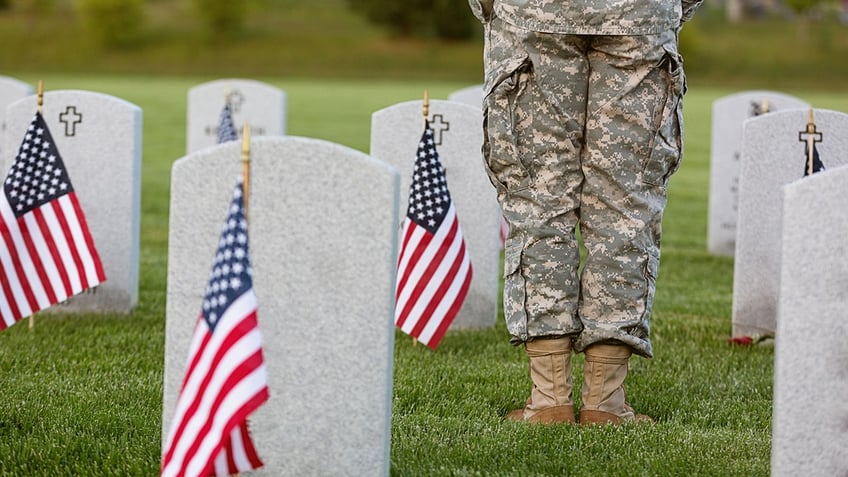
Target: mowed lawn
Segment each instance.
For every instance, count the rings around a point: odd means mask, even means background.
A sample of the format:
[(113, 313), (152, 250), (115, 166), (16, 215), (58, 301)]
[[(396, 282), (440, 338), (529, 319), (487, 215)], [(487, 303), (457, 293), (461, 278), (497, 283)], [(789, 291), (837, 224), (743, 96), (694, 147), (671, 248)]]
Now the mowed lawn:
[[(450, 332), (435, 353), (398, 333), (395, 353), (391, 472), (398, 476), (463, 475), (769, 475), (773, 347), (729, 347), (733, 260), (706, 254), (711, 102), (737, 90), (691, 86), (686, 99), (686, 151), (683, 166), (672, 179), (664, 225), (663, 252), (652, 330), (656, 357), (652, 360), (632, 359), (628, 390), (633, 406), (657, 418), (654, 426), (585, 429), (567, 426), (526, 426), (502, 421), (503, 414), (522, 403), (530, 386), (523, 350), (510, 346), (502, 321), (492, 330)], [(143, 108), (143, 140), (140, 304), (132, 316), (38, 316), (34, 331), (21, 322), (0, 334), (0, 476), (149, 476), (158, 473), (161, 433), (165, 298), (170, 168), (185, 152), (186, 91), (195, 84), (217, 78), (206, 77), (25, 75), (12, 75), (32, 84), (43, 78), (46, 90), (83, 89), (114, 95)], [(450, 92), (470, 84), (454, 82), (280, 79), (257, 77), (288, 92), (288, 134), (328, 140), (368, 152), (371, 112), (398, 102), (419, 99), (427, 88), (431, 97), (445, 99)], [(848, 92), (797, 90), (786, 91), (822, 108), (848, 112)], [(11, 144), (19, 144), (25, 125), (8, 125)], [(410, 162), (416, 145), (410, 143)]]

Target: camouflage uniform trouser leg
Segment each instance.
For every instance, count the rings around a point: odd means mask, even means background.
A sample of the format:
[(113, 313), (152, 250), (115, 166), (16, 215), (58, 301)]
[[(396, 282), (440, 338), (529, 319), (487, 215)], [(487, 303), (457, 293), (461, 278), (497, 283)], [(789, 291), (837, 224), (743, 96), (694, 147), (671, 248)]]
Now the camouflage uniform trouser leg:
[[(486, 167), (510, 227), (505, 253), (504, 312), (512, 342), (519, 343), (536, 337), (571, 335), (578, 352), (597, 342), (618, 341), (629, 345), (637, 355), (650, 356), (649, 323), (658, 266), (662, 216), (668, 178), (678, 168), (682, 149), (682, 95), (685, 83), (674, 31), (659, 35), (631, 36), (594, 36), (560, 35), (521, 30), (495, 18), (486, 25), (486, 77), (484, 107), (484, 151)], [(580, 261), (576, 230), (578, 226), (588, 253), (582, 274), (578, 277)]]

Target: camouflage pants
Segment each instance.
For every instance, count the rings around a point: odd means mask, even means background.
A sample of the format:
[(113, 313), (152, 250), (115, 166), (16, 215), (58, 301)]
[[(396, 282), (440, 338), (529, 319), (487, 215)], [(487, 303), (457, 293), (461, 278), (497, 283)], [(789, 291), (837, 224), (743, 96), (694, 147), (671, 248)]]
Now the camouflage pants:
[[(550, 34), (523, 30), (493, 17), (486, 25), (484, 123), (484, 151), (486, 169), (510, 227), (505, 252), (504, 312), (513, 344), (537, 337), (570, 335), (578, 352), (597, 342), (616, 341), (629, 345), (636, 354), (652, 357), (649, 327), (660, 254), (661, 220), (666, 201), (666, 182), (679, 165), (682, 152), (682, 96), (686, 86), (674, 31), (656, 35), (630, 36), (597, 36)], [(581, 271), (577, 234), (581, 236), (588, 253)]]

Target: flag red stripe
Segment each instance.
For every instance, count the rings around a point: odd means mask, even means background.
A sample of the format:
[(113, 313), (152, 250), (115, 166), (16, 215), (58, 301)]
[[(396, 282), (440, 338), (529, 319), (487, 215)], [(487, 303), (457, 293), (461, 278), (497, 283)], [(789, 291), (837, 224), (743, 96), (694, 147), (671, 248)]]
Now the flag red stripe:
[[(52, 265), (54, 265), (64, 288), (64, 294), (61, 299), (57, 297), (53, 290), (53, 283), (48, 278), (39, 254), (34, 250), (30, 250), (30, 254), (33, 258), (33, 260), (38, 262), (37, 267), (43, 274), (40, 278), (45, 287), (51, 303), (56, 303), (65, 299), (73, 294), (70, 282), (67, 277), (67, 273), (65, 269), (50, 230), (40, 209), (36, 209), (32, 211), (34, 219), (42, 235), (45, 239), (42, 244), (46, 246), (52, 259)], [(30, 245), (28, 240), (27, 242), (28, 246)]]
[[(420, 252), (417, 257), (409, 256), (405, 256), (406, 250), (417, 227), (408, 218), (404, 222), (404, 234), (401, 251), (398, 258), (398, 270), (401, 276), (398, 277), (396, 298), (399, 298), (401, 292), (404, 288), (417, 260), (420, 256)], [(429, 242), (428, 234), (424, 234)], [(421, 251), (417, 248), (416, 253)]]
[[(0, 260), (0, 280), (3, 286), (4, 296), (12, 314), (11, 316), (4, 316), (3, 320), (6, 325), (10, 326), (23, 317), (23, 312), (18, 305), (18, 300), (11, 286), (11, 282), (13, 277), (15, 282), (19, 282), (21, 278), (12, 270), (8, 270)], [(15, 247), (11, 233), (5, 220), (0, 216), (0, 233), (3, 239), (3, 247), (6, 252), (10, 254), (9, 259), (13, 264), (17, 254), (14, 253)], [(14, 272), (14, 276), (9, 274)], [(13, 225), (17, 226), (16, 221)], [(21, 286), (19, 290), (25, 287)]]
[[(464, 252), (465, 246), (463, 241), (460, 245), (460, 251), (455, 257), (445, 274), (444, 278), (433, 292), (423, 297), (427, 301), (421, 316), (434, 318), (434, 313), (445, 297), (446, 293), (450, 288), (457, 277), (457, 272), (464, 259)], [(433, 271), (429, 276), (435, 275), (436, 268), (441, 268), (445, 262), (445, 256), (450, 248), (446, 246), (440, 249), (439, 263), (432, 262), (430, 267)], [(419, 320), (412, 329), (410, 333), (415, 336), (420, 336), (422, 331), (430, 320)], [(455, 221), (449, 236), (452, 240), (456, 235), (456, 230), (459, 224)], [(419, 293), (416, 297), (416, 301), (422, 298), (422, 294)], [(446, 314), (444, 318), (453, 318)], [(446, 241), (447, 245), (454, 240)], [(425, 286), (430, 283), (424, 283)]]
[(68, 195), (78, 221), (84, 240), (85, 247), (88, 251), (92, 259), (92, 263), (95, 268), (97, 283), (105, 281), (106, 277), (103, 265), (96, 248), (86, 220), (75, 191)]
[[(15, 323), (22, 317), (13, 294), (8, 280), (4, 279), (0, 279), (0, 284), (2, 287), (6, 305), (8, 305), (11, 316), (4, 313), (0, 322), (0, 329), (5, 329)], [(0, 263), (0, 277), (6, 277), (6, 271), (1, 262)]]
[[(241, 437), (241, 444), (240, 448), (234, 448), (232, 439), (230, 439), (229, 445), (225, 444), (223, 451), (227, 452), (228, 462), (228, 472), (232, 474), (260, 468), (264, 465), (257, 453), (247, 428), (247, 417), (270, 397), (267, 387), (246, 401), (238, 413), (233, 415), (226, 423), (225, 428), (232, 428), (232, 433), (239, 432)], [(236, 451), (246, 460), (249, 467), (240, 467), (236, 461)]]
[[(38, 306), (36, 298), (35, 298), (29, 278), (25, 272), (18, 253), (15, 253), (16, 249), (12, 249), (11, 257), (13, 266), (17, 277), (20, 282), (29, 310), (34, 313), (42, 308)], [(22, 226), (25, 227), (23, 231), (27, 233), (23, 233), (21, 238), (24, 242), (28, 239), (28, 232), (26, 231), (24, 222), (22, 218), (16, 219), (17, 228), (20, 232)]]
[[(196, 437), (207, 437), (217, 415), (221, 404), (235, 385), (262, 365), (263, 361), (261, 350), (258, 350), (243, 361), (231, 372), (214, 399), (204, 422), (198, 431)], [(267, 387), (240, 407), (231, 415), (223, 429), (224, 435), (228, 435), (232, 428), (234, 422), (238, 422), (243, 420), (264, 401), (263, 394), (267, 399)], [(203, 443), (203, 439), (194, 439), (186, 454), (193, 458), (184, 460), (180, 468), (179, 475), (183, 475), (190, 464), (196, 458), (198, 450)], [(202, 475), (207, 475), (214, 463), (214, 458), (221, 451), (223, 444), (223, 439), (213, 446), (212, 450), (206, 458), (207, 463)], [(257, 400), (256, 407), (246, 407)]]
[[(253, 468), (261, 467), (263, 464), (258, 454), (250, 436), (246, 419), (239, 428), (239, 432), (241, 433), (241, 438), (243, 443), (242, 448), (244, 456)], [(263, 402), (269, 398), (267, 387), (262, 402)]]
[[(444, 244), (450, 244), (455, 236), (458, 225), (458, 221), (452, 221), (451, 228), (448, 232), (447, 236), (441, 242), (441, 246), (439, 247), (414, 287), (412, 287), (410, 297), (400, 314), (397, 323), (405, 322), (407, 317), (421, 298), (423, 292), (426, 290), (432, 279), (436, 270), (440, 267), (448, 249)], [(430, 319), (430, 315), (423, 313), (421, 315), (423, 321)], [(422, 247), (418, 248), (417, 252), (422, 251)]]
[[(175, 444), (170, 447), (170, 452), (165, 461), (170, 460), (171, 454), (176, 449), (176, 444), (182, 440), (182, 436), (186, 428), (201, 404), (203, 396), (214, 375), (214, 371), (234, 343), (239, 341), (244, 335), (251, 331), (249, 327), (243, 326), (245, 320), (235, 326), (227, 335), (222, 343), (212, 350), (212, 361), (208, 365), (198, 366), (207, 351), (207, 347), (213, 335), (207, 331), (204, 336), (199, 349), (193, 353), (192, 363), (187, 370), (183, 384), (183, 391), (187, 385), (194, 377), (195, 373), (205, 373), (200, 381), (199, 386), (192, 390), (194, 399), (180, 416), (179, 427), (176, 428), (176, 432), (171, 441)], [(206, 322), (200, 317), (197, 326), (208, 328)], [(183, 396), (182, 390), (179, 397)], [(251, 314), (255, 316), (255, 312)]]
[(446, 313), (446, 317), (451, 317), (442, 320), (430, 339), (425, 342), (425, 345), (435, 350), (451, 324), (453, 319), (460, 310), (470, 285), (472, 278), (472, 273), (469, 267), (469, 272), (466, 276), (461, 288), (450, 308)]
[[(90, 288), (88, 280), (84, 270), (84, 265), (79, 253), (76, 242), (75, 242), (65, 215), (62, 210), (58, 200), (55, 200), (50, 203), (54, 211), (62, 233), (68, 246), (69, 251), (78, 274), (82, 289), (83, 290)], [(74, 194), (72, 191), (69, 196)], [(78, 220), (82, 219), (78, 216)]]
[[(206, 331), (198, 349), (192, 352), (193, 358), (186, 375), (180, 395), (180, 400), (185, 397), (184, 392), (191, 383), (192, 400), (185, 403), (179, 403), (178, 415), (172, 424), (174, 432), (170, 439), (171, 444), (163, 462), (163, 468), (170, 463), (185, 434), (187, 428), (192, 425), (192, 421), (197, 413), (203, 402), (204, 395), (214, 391), (218, 397), (222, 389), (226, 391), (226, 387), (218, 384), (218, 388), (210, 391), (209, 386), (221, 362), (233, 346), (249, 333), (259, 328), (256, 319), (256, 312), (254, 308), (230, 330), (222, 329), (215, 332), (227, 333), (221, 343), (210, 343), (212, 335)], [(185, 436), (186, 440), (196, 439), (200, 433), (193, 428), (191, 436)], [(205, 322), (201, 318), (198, 322), (198, 327), (208, 328)], [(215, 414), (204, 409), (205, 417), (197, 417), (202, 419)], [(219, 327), (225, 325), (226, 314), (219, 323)], [(191, 457), (194, 451), (183, 454)], [(193, 448), (199, 445), (198, 441), (194, 441)], [(200, 382), (196, 381), (196, 375), (200, 377)]]
[[(423, 232), (419, 241), (414, 245), (406, 243), (404, 247), (404, 251), (408, 246), (415, 246), (414, 250), (408, 257), (405, 270), (397, 286), (396, 300), (401, 300), (403, 292), (407, 290), (407, 283), (409, 279), (414, 273), (421, 258), (433, 240), (433, 235), (410, 221), (409, 228), (413, 233), (416, 228)], [(409, 315), (411, 308), (415, 303), (415, 294), (411, 292), (411, 295), (403, 305), (403, 310), (397, 314), (396, 321), (397, 326), (402, 327)], [(426, 274), (420, 278), (425, 281), (430, 275)], [(418, 287), (410, 286), (413, 291)], [(421, 287), (421, 280), (416, 284)]]

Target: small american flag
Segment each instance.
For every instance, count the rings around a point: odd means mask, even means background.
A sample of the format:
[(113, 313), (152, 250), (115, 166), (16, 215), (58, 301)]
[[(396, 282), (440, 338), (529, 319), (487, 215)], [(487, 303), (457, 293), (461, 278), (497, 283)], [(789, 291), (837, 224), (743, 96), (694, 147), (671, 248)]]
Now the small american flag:
[(407, 214), (402, 227), (402, 241), (397, 274), (395, 322), (400, 329), (431, 348), (435, 349), (458, 312), (468, 291), (472, 276), (472, 267), (456, 212), (448, 190), (445, 174), (437, 152), (429, 123), (425, 122), (425, 130), (419, 143), (410, 192)]
[(814, 143), (812, 145), (813, 149), (812, 154), (812, 163), (810, 163), (810, 157), (809, 150), (810, 144), (808, 143), (805, 148), (805, 156), (806, 160), (804, 172), (805, 177), (813, 173), (821, 172), (821, 171), (825, 170), (825, 167), (821, 160), (817, 149)]
[(161, 470), (162, 476), (223, 476), (255, 469), (263, 465), (257, 454), (247, 429), (247, 417), (269, 398), (269, 392), (257, 316), (257, 301), (252, 286), (252, 274), (248, 253), (248, 234), (244, 208), (242, 183), (240, 179), (235, 189), (228, 215), (224, 223), (205, 296), (190, 347), (186, 374), (178, 399), (175, 416), (171, 424)]
[(232, 106), (228, 98), (220, 114), (219, 118), (217, 144), (233, 141), (238, 140), (238, 135), (234, 123), (232, 115)]
[(106, 280), (103, 267), (66, 168), (42, 115), (38, 112), (29, 125), (22, 143), (4, 183), (4, 192), (0, 198), (0, 287), (2, 291), (0, 302), (0, 329), (4, 329), (23, 318), (69, 298)]

